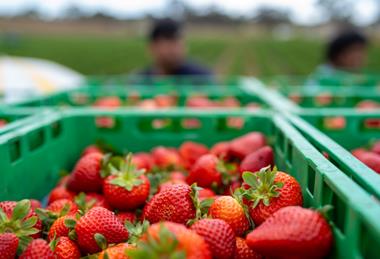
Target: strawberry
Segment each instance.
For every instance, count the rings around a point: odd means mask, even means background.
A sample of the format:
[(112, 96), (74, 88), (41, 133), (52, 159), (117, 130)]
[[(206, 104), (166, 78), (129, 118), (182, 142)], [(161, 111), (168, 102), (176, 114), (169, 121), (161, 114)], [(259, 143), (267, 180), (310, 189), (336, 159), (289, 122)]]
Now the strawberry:
[(154, 161), (155, 165), (160, 168), (176, 168), (180, 166), (181, 166), (181, 159), (179, 155), (176, 150), (172, 148), (168, 148), (160, 146), (158, 147), (157, 147), (152, 150), (152, 154)]
[(102, 97), (98, 99), (94, 102), (93, 106), (99, 108), (116, 108), (122, 106), (122, 103), (119, 97), (117, 96), (105, 96), (107, 97)]
[(132, 164), (134, 164), (137, 169), (145, 169), (147, 173), (148, 172), (153, 168), (154, 162), (152, 157), (149, 153), (145, 153), (141, 152), (142, 153), (137, 153), (133, 154), (132, 159)]
[(72, 201), (68, 199), (60, 199), (53, 202), (46, 207), (46, 210), (58, 215), (63, 214), (75, 214), (78, 210), (78, 206)]
[(229, 145), (231, 144), (228, 142), (218, 142), (220, 143), (216, 143), (210, 150), (210, 154), (212, 154), (216, 156), (221, 159), (226, 160), (228, 159)]
[(0, 128), (5, 127), (8, 122), (4, 119), (0, 119)]
[(261, 168), (269, 166), (274, 164), (274, 159), (273, 152), (272, 148), (268, 146), (264, 146), (246, 156), (241, 163), (239, 169), (241, 175), (244, 171), (256, 172), (260, 170)]
[(107, 258), (114, 259), (127, 259), (131, 257), (127, 256), (126, 252), (131, 250), (135, 248), (131, 245), (127, 243), (121, 243), (114, 246), (109, 247), (105, 250), (100, 253), (98, 257), (98, 259), (103, 259)]
[(175, 258), (198, 259), (211, 259), (212, 257), (208, 246), (203, 237), (202, 237), (193, 231), (180, 224), (169, 222), (162, 222), (151, 225), (148, 229), (147, 233), (137, 245), (137, 248), (127, 253), (133, 258)]
[(19, 259), (55, 259), (55, 256), (49, 245), (45, 240), (41, 239), (34, 239), (36, 240), (32, 240), (26, 248), (24, 252), (20, 255)]
[(55, 257), (57, 259), (79, 259), (81, 256), (80, 251), (76, 243), (67, 237), (60, 237), (53, 248)]
[(239, 100), (235, 97), (231, 96), (229, 96), (225, 97), (222, 101), (221, 99), (221, 106), (225, 107), (236, 108), (241, 106), (241, 104)]
[(100, 173), (102, 166), (103, 155), (99, 153), (92, 153), (82, 157), (77, 163), (68, 181), (68, 189), (75, 192), (81, 192), (79, 191), (88, 192), (99, 192), (102, 188), (102, 179)]
[(150, 189), (150, 183), (147, 177), (143, 174), (145, 170), (137, 170), (132, 163), (132, 157), (130, 154), (126, 163), (121, 163), (120, 169), (115, 171), (112, 175), (108, 176), (104, 181), (103, 188), (103, 192), (105, 197), (107, 201), (113, 208), (121, 210), (133, 210), (143, 205), (146, 201), (149, 195)]
[(1, 258), (6, 259), (12, 259), (16, 257), (17, 247), (18, 249), (19, 240), (17, 236), (15, 234), (11, 233), (3, 233), (1, 234), (0, 235), (0, 252)]
[(209, 188), (213, 185), (219, 186), (222, 181), (222, 175), (220, 170), (220, 162), (218, 158), (214, 155), (210, 154), (207, 154), (200, 157), (191, 168), (188, 176), (186, 180), (188, 184), (197, 183), (199, 187)]
[(373, 145), (371, 149), (371, 151), (379, 155), (380, 155), (380, 140), (377, 140)]
[(66, 216), (62, 216), (55, 220), (53, 224), (51, 226), (48, 233), (48, 240), (53, 240), (56, 236), (56, 238), (61, 237), (65, 237), (69, 236), (70, 229), (67, 224), (67, 220), (75, 221), (76, 220), (74, 216), (72, 215), (64, 215)]
[(243, 191), (245, 200), (249, 207), (249, 212), (254, 224), (259, 225), (267, 219), (271, 215), (282, 207), (291, 206), (302, 206), (303, 199), (301, 187), (295, 178), (283, 172), (278, 171), (275, 167), (272, 171), (270, 167), (261, 168), (260, 172), (254, 174), (250, 172), (244, 172), (243, 177), (244, 181), (249, 187), (248, 189)]
[(194, 231), (199, 235), (202, 236), (208, 245), (213, 257), (216, 258), (225, 259), (232, 258), (235, 252), (236, 245), (235, 240), (235, 236), (234, 232), (228, 223), (222, 220), (218, 219), (201, 219), (193, 224), (190, 229)]
[[(85, 253), (94, 253), (98, 252), (102, 250), (104, 243), (118, 243), (126, 241), (128, 238), (128, 232), (113, 212), (101, 207), (94, 207), (78, 220), (75, 226), (75, 231), (77, 235), (77, 242), (81, 250)], [(101, 242), (103, 245), (100, 245)]]
[(243, 208), (236, 199), (230, 196), (221, 196), (216, 199), (212, 204), (209, 210), (209, 214), (212, 218), (216, 219), (220, 219), (226, 221), (231, 227), (234, 231), (237, 236), (242, 236), (249, 228), (249, 222), (246, 216)]
[(186, 104), (187, 107), (196, 108), (211, 108), (216, 106), (216, 104), (206, 96), (192, 96), (187, 99)]
[(258, 132), (252, 132), (237, 138), (231, 141), (229, 145), (229, 155), (230, 155), (239, 159), (242, 160), (248, 155), (253, 152), (266, 145), (266, 142), (265, 137), (262, 133)]
[(182, 180), (175, 179), (173, 180), (169, 180), (162, 183), (158, 186), (158, 188), (157, 192), (159, 192), (163, 190), (172, 185), (177, 184), (187, 184), (186, 181)]
[(236, 259), (263, 259), (264, 257), (253, 250), (247, 245), (246, 240), (240, 237), (236, 237), (236, 247), (235, 254), (233, 258)]
[(23, 200), (18, 202), (10, 201), (6, 201), (0, 202), (0, 234), (5, 232), (9, 233), (13, 233), (19, 238), (36, 238), (40, 237), (40, 233), (42, 228), (42, 223), (35, 212), (31, 207), (31, 204), (29, 200)]
[(198, 143), (190, 141), (185, 141), (187, 142), (182, 143), (178, 150), (184, 164), (185, 168), (190, 168), (198, 159), (200, 157), (208, 153), (208, 149), (205, 145)]
[(136, 221), (136, 215), (132, 212), (118, 212), (116, 215), (120, 222), (124, 225), (126, 220), (127, 221), (128, 221), (132, 223)]
[(325, 219), (319, 212), (297, 206), (290, 206), (281, 209), (276, 212), (263, 223), (247, 235), (247, 243), (249, 247), (266, 257), (281, 258), (324, 258), (328, 255), (333, 243), (333, 237), (332, 232), (328, 223)]
[(71, 200), (74, 198), (75, 194), (75, 193), (68, 190), (67, 189), (66, 187), (62, 186), (57, 186), (50, 192), (48, 200), (48, 204), (50, 204), (55, 201), (61, 199), (67, 199)]
[(380, 103), (372, 100), (364, 100), (360, 102), (356, 105), (356, 107), (357, 109), (362, 110), (366, 110), (379, 109), (380, 105)]
[(96, 193), (86, 193), (85, 195), (84, 202), (85, 200), (85, 205), (87, 208), (87, 210), (91, 208), (96, 206), (98, 207), (102, 207), (107, 209), (112, 210), (106, 199), (103, 195)]
[(211, 189), (203, 188), (198, 191), (198, 193), (199, 199), (202, 200), (209, 198), (215, 198), (216, 195)]
[(163, 108), (173, 107), (177, 105), (176, 104), (177, 101), (175, 96), (165, 95), (156, 95), (154, 98), (155, 101), (158, 107)]
[(42, 207), (42, 205), (40, 201), (34, 199), (30, 199), (31, 207), (32, 210), (34, 210)]
[(196, 214), (196, 210), (193, 199), (195, 190), (189, 186), (185, 184), (175, 184), (170, 186), (169, 186), (152, 197), (152, 199), (148, 202), (144, 208), (143, 214), (143, 218), (147, 220), (151, 223), (155, 223), (161, 221), (170, 221), (183, 224), (186, 224), (188, 220), (193, 219)]
[(360, 152), (357, 150), (352, 153), (356, 156), (355, 157), (374, 171), (379, 174), (380, 174), (380, 155), (376, 153), (368, 151), (364, 151)]
[(94, 145), (89, 145), (91, 146), (87, 146), (83, 151), (81, 155), (81, 157), (82, 157), (91, 153), (98, 153), (103, 154), (103, 152), (98, 146)]

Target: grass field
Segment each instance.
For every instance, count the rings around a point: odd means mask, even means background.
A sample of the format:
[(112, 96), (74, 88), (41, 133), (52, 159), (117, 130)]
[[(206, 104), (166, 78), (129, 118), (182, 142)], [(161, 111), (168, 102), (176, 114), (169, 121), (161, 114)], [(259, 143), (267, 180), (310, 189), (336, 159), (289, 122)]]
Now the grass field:
[[(193, 38), (188, 39), (190, 57), (212, 67), (216, 73), (231, 75), (242, 74), (261, 76), (269, 76), (277, 74), (309, 74), (322, 60), (323, 44), (319, 41), (303, 39), (294, 39), (280, 42), (270, 38), (243, 38), (239, 37), (233, 38), (228, 37), (218, 38)], [(29, 36), (8, 37), (1, 37), (0, 46), (0, 52), (8, 55), (29, 56), (53, 60), (85, 74), (113, 74), (126, 73), (140, 68), (149, 63), (148, 56), (145, 49), (145, 41), (141, 38), (129, 38), (118, 36)], [(368, 66), (369, 71), (380, 72), (380, 45), (371, 45)]]

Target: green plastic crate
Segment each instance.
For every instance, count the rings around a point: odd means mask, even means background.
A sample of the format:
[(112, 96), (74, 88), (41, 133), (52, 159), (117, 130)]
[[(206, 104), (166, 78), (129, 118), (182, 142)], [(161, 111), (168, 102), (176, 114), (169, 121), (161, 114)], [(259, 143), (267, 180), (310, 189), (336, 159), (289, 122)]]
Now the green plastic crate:
[[(371, 196), (329, 162), (292, 127), (283, 117), (267, 112), (232, 111), (227, 113), (215, 111), (209, 113), (186, 109), (166, 111), (144, 112), (134, 110), (98, 111), (91, 109), (74, 109), (57, 113), (0, 137), (0, 186), (0, 200), (31, 197), (39, 199), (43, 198), (55, 184), (62, 169), (70, 170), (84, 147), (98, 140), (105, 141), (121, 152), (125, 147), (130, 151), (146, 151), (157, 145), (178, 146), (185, 140), (201, 141), (209, 146), (218, 141), (228, 140), (251, 131), (261, 131), (266, 135), (274, 149), (277, 166), (297, 178), (302, 187), (306, 207), (320, 207), (327, 204), (333, 205), (334, 209), (330, 212), (336, 244), (331, 258), (377, 258), (380, 245), (380, 205), (373, 200)], [(233, 116), (244, 119), (244, 127), (239, 129), (228, 127), (226, 121)], [(105, 116), (114, 120), (114, 126), (110, 128), (98, 127), (98, 118)], [(197, 128), (184, 128), (184, 121), (195, 118), (201, 122)], [(169, 126), (158, 130), (153, 127), (155, 120), (170, 120)]]
[(350, 151), (356, 148), (367, 146), (371, 141), (380, 140), (380, 111), (359, 112), (348, 109), (322, 110), (311, 109), (309, 110), (302, 110), (298, 115), (287, 115), (293, 125), (302, 133), (304, 137), (320, 151), (328, 154), (329, 160), (356, 182), (369, 193), (374, 196), (380, 201), (380, 175), (376, 173), (351, 155)]

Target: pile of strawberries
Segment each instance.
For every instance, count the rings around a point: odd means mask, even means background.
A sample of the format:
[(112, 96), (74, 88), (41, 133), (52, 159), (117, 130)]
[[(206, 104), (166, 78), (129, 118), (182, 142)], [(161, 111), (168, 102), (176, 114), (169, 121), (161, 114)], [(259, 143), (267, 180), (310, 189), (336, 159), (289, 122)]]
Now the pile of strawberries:
[(380, 140), (377, 140), (371, 147), (367, 149), (365, 148), (359, 148), (352, 151), (352, 154), (358, 159), (369, 167), (377, 173), (380, 174)]
[(209, 148), (202, 144), (193, 142), (184, 142), (178, 149), (160, 146), (153, 148), (150, 153), (129, 154), (125, 157), (107, 154), (95, 146), (87, 147), (70, 174), (62, 178), (47, 198), (47, 205), (44, 209), (37, 200), (7, 201), (0, 202), (0, 258), (43, 258), (79, 258), (83, 256), (90, 258), (189, 258), (193, 259), (212, 258), (323, 258), (328, 255), (333, 243), (332, 231), (322, 212), (301, 207), (303, 202), (301, 187), (295, 178), (284, 172), (277, 171), (274, 165), (274, 155), (263, 134), (255, 131), (227, 142), (220, 142)]
[[(131, 94), (125, 102), (120, 98), (116, 96), (102, 97), (98, 99), (94, 102), (93, 106), (97, 107), (106, 108), (115, 108), (123, 106), (135, 106), (144, 109), (149, 110), (153, 110), (163, 108), (170, 108), (178, 106), (178, 100), (177, 96), (173, 95), (158, 95), (152, 98), (147, 98), (143, 99), (138, 95)], [(246, 105), (244, 105), (236, 98), (231, 96), (218, 100), (211, 100), (208, 96), (202, 95), (194, 95), (189, 97), (186, 101), (185, 106), (193, 108), (236, 108), (245, 106), (251, 108), (258, 108), (259, 104), (253, 102)]]

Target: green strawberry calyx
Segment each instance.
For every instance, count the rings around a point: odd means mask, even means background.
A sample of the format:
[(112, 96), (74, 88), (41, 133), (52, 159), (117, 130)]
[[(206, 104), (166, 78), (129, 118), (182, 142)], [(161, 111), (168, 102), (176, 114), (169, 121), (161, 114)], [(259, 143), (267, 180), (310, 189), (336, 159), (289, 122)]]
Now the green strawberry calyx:
[(187, 223), (187, 225), (191, 226), (193, 224), (197, 221), (203, 218), (206, 218), (209, 209), (214, 200), (214, 199), (211, 198), (200, 201), (199, 196), (199, 192), (202, 188), (197, 186), (195, 182), (194, 184), (191, 185), (191, 191), (190, 195), (194, 206), (196, 211), (196, 214), (194, 219), (190, 219)]
[(131, 244), (136, 244), (143, 234), (146, 233), (147, 230), (150, 225), (148, 221), (146, 220), (145, 220), (142, 222), (136, 222), (135, 224), (127, 220), (126, 220), (124, 224), (125, 228), (128, 230), (129, 234), (129, 238), (128, 243)]
[(115, 175), (117, 176), (109, 181), (111, 184), (119, 186), (124, 188), (128, 191), (132, 191), (133, 187), (141, 185), (144, 181), (140, 178), (145, 172), (144, 168), (140, 170), (135, 167), (132, 162), (132, 153), (129, 153), (126, 158), (124, 161), (124, 159), (120, 161), (118, 167), (116, 168), (113, 164), (109, 164), (111, 175)]
[(187, 254), (182, 250), (178, 250), (179, 241), (173, 233), (166, 227), (161, 223), (159, 230), (158, 237), (156, 238), (148, 234), (146, 240), (142, 240), (137, 243), (136, 249), (132, 249), (127, 251), (127, 255), (132, 258), (139, 259), (144, 259), (148, 258), (155, 259), (165, 258), (176, 259), (185, 259)]
[(277, 173), (277, 169), (275, 166), (272, 170), (270, 166), (262, 168), (259, 172), (254, 173), (250, 172), (243, 172), (242, 177), (244, 181), (250, 188), (246, 190), (243, 188), (242, 196), (246, 199), (253, 202), (252, 207), (255, 208), (261, 202), (266, 206), (270, 206), (270, 201), (272, 198), (276, 198), (280, 196), (280, 191), (284, 184), (281, 182), (275, 182), (275, 178)]

